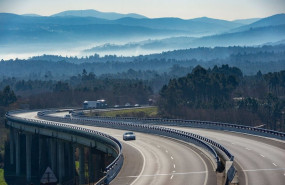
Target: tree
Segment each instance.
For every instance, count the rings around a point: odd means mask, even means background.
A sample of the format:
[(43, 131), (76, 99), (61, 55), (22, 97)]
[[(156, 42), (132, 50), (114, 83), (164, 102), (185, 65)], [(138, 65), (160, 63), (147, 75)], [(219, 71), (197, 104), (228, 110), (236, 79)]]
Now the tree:
[(1, 90), (0, 93), (0, 106), (7, 106), (17, 101), (17, 98), (13, 90), (10, 89), (10, 86), (6, 86), (1, 93)]
[(68, 83), (59, 81), (59, 82), (56, 83), (53, 90), (55, 92), (65, 92), (70, 90), (69, 84)]

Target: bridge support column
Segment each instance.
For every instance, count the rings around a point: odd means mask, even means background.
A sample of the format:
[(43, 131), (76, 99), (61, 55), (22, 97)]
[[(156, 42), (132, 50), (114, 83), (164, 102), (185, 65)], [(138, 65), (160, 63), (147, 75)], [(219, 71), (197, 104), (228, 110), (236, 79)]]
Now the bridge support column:
[(56, 167), (56, 143), (55, 139), (50, 139), (50, 143), (51, 151), (50, 150), (51, 156), (50, 155), (51, 161), (51, 167), (54, 173), (56, 174), (56, 170), (57, 172)]
[(74, 179), (75, 175), (75, 153), (73, 144), (69, 143), (71, 144), (67, 145), (67, 150), (68, 162), (67, 167), (68, 165), (68, 171), (66, 172), (68, 177), (71, 179)]
[(17, 131), (15, 134), (15, 138), (16, 154), (16, 176), (19, 176), (20, 174), (21, 163), (20, 156), (20, 135)]
[(71, 159), (70, 163), (71, 165), (70, 174), (72, 178), (75, 178), (76, 173), (75, 164), (75, 159), (76, 161), (75, 156), (75, 149), (76, 149), (74, 145), (75, 144), (71, 144), (70, 148), (71, 146), (71, 154), (70, 152), (71, 157), (70, 155), (71, 158), (70, 161)]
[(64, 171), (64, 145), (62, 141), (58, 141), (58, 172), (59, 184), (62, 184), (63, 183)]
[(32, 139), (32, 135), (28, 134), (26, 134), (26, 176), (27, 182), (31, 182), (31, 151)]
[(89, 153), (88, 166), (89, 182), (89, 183), (93, 183), (95, 180), (94, 168), (94, 164), (93, 155), (92, 148), (89, 148)]
[(94, 152), (95, 158), (95, 181), (97, 181), (101, 178), (102, 168), (104, 168), (104, 163), (103, 159), (104, 155), (97, 151)]
[(85, 162), (84, 157), (85, 159), (84, 151), (84, 147), (80, 146), (79, 149), (79, 184), (85, 184)]
[(43, 169), (43, 161), (42, 154), (43, 156), (42, 151), (43, 143), (43, 139), (40, 135), (38, 139), (39, 139), (39, 152), (38, 150), (39, 154), (39, 158), (38, 165), (39, 174), (42, 174), (42, 171), (46, 169)]
[(10, 128), (10, 164), (13, 165), (14, 163), (14, 139), (15, 141), (14, 134), (14, 129), (12, 128)]

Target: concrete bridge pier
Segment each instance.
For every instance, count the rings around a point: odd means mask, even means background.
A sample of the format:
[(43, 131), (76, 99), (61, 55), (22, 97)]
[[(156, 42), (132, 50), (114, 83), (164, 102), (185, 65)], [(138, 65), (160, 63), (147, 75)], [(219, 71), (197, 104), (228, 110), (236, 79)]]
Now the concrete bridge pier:
[(61, 141), (57, 141), (58, 145), (58, 178), (59, 184), (62, 184), (63, 183), (64, 173), (64, 143)]
[(85, 147), (81, 146), (79, 148), (79, 184), (81, 185), (85, 184), (85, 157), (84, 148)]
[(71, 159), (72, 164), (71, 162), (72, 166), (71, 164), (72, 177), (75, 178), (76, 174), (75, 159), (76, 161), (75, 154), (75, 150), (76, 148), (74, 144), (72, 144), (71, 148), (72, 152)]
[(94, 167), (95, 175), (94, 177), (95, 181), (99, 180), (101, 178), (101, 174), (104, 167), (104, 154), (100, 153), (102, 152), (94, 151), (93, 153), (95, 161), (96, 161)]
[[(65, 133), (61, 135), (57, 133), (59, 131), (50, 131), (46, 129), (40, 130), (29, 125), (24, 126), (17, 122), (12, 122), (8, 121), (8, 125), (10, 126), (9, 144), (10, 148), (6, 155), (10, 156), (10, 160), (7, 164), (9, 170), (11, 171), (9, 175), (11, 176), (15, 176), (15, 182), (20, 179), (23, 183), (22, 175), (25, 175), (26, 181), (25, 183), (29, 184), (32, 182), (38, 184), (38, 178), (40, 180), (48, 166), (51, 168), (57, 179), (59, 184), (67, 183), (71, 184), (75, 184), (75, 179), (80, 184), (93, 183), (100, 179), (105, 165), (105, 149), (100, 151), (95, 148), (94, 140), (89, 138), (79, 137), (74, 140), (73, 137), (66, 137), (70, 135)], [(76, 159), (75, 152), (78, 147), (79, 154), (79, 180), (76, 176), (76, 168), (75, 163)], [(86, 162), (88, 162), (88, 179), (86, 173), (87, 170), (85, 166)], [(100, 146), (104, 146), (102, 143)], [(90, 144), (85, 144), (90, 142)]]
[(52, 171), (56, 174), (57, 171), (56, 166), (57, 168), (56, 164), (57, 160), (56, 161), (57, 151), (56, 140), (52, 138), (50, 140), (50, 151), (51, 157), (50, 155), (51, 163), (51, 167)]
[(31, 153), (32, 139), (32, 135), (30, 134), (26, 134), (26, 178), (28, 183), (31, 182)]
[(91, 183), (95, 182), (95, 173), (94, 168), (95, 170), (94, 165), (93, 150), (92, 148), (89, 148), (89, 154), (88, 158), (89, 156), (88, 163), (88, 169), (89, 179), (89, 183)]
[(66, 167), (67, 165), (67, 169), (66, 174), (70, 179), (74, 179), (75, 175), (75, 152), (73, 144), (69, 144), (71, 145), (66, 145), (67, 162)]
[(15, 141), (14, 134), (14, 129), (11, 128), (10, 131), (10, 142), (9, 140), (10, 144), (10, 164), (13, 165), (14, 163), (14, 139)]
[(43, 137), (39, 135), (38, 138), (38, 149), (39, 147), (38, 154), (38, 170), (40, 175), (42, 174), (45, 169), (42, 168), (44, 167), (43, 160), (43, 149), (44, 145), (43, 147), (44, 142), (44, 138)]
[(16, 156), (16, 162), (15, 160), (16, 164), (16, 176), (20, 176), (21, 163), (20, 156), (21, 155), (20, 150), (20, 133), (16, 131), (15, 132), (15, 142), (16, 154), (15, 152)]

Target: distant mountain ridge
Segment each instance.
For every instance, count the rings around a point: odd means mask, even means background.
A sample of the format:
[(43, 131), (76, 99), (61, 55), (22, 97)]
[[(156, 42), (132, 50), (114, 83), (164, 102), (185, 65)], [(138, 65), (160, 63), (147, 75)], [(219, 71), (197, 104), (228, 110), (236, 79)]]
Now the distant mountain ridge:
[(105, 54), (109, 53), (111, 54), (130, 53), (134, 53), (134, 51), (141, 52), (140, 54), (145, 54), (147, 50), (152, 50), (155, 52), (169, 51), (174, 50), (201, 47), (213, 47), (220, 46), (218, 47), (237, 46), (257, 46), (266, 44), (275, 45), (284, 43), (285, 37), (285, 25), (279, 25), (277, 26), (259, 27), (241, 32), (227, 33), (216, 35), (202, 37), (198, 38), (184, 37), (177, 37), (165, 39), (157, 40), (150, 40), (139, 42), (134, 43), (129, 43), (122, 45), (107, 44), (99, 46), (94, 47), (90, 49), (85, 50), (82, 52), (92, 54), (92, 53)]
[(247, 30), (255, 28), (264, 27), (272, 26), (276, 26), (285, 24), (285, 14), (275, 14), (277, 15), (270, 16), (259, 20), (253, 23), (239, 27), (240, 28), (235, 28), (231, 31), (234, 32), (238, 32)]
[(238, 19), (231, 22), (233, 22), (242, 24), (246, 25), (251, 24), (260, 20), (261, 19), (263, 18), (250, 18), (248, 19)]
[[(279, 14), (275, 15), (255, 21), (255, 19), (249, 19), (230, 21), (202, 17), (193, 19), (167, 18), (149, 18), (136, 14), (127, 14), (105, 13), (94, 10), (82, 10), (78, 11), (68, 11), (59, 13), (52, 16), (40, 16), (32, 14), (24, 15), (19, 15), (8, 13), (0, 13), (0, 56), (13, 51), (22, 51), (43, 52), (51, 50), (58, 52), (58, 46), (66, 50), (76, 49), (78, 53), (83, 50), (91, 52), (101, 52), (130, 50), (130, 55), (138, 55), (140, 50), (147, 50), (149, 53), (142, 53), (146, 54), (153, 52), (157, 52), (198, 47), (232, 46), (236, 45), (245, 46), (261, 45), (265, 43), (277, 43), (285, 38), (285, 14)], [(244, 23), (254, 22), (245, 26)], [(118, 55), (124, 55), (119, 52)]]
[(62, 12), (52, 15), (53, 17), (62, 16), (66, 16), (83, 17), (93, 17), (110, 20), (114, 20), (126, 17), (130, 17), (138, 19), (143, 18), (147, 18), (145, 16), (133, 13), (126, 14), (122, 14), (113, 12), (101, 12), (96, 10), (90, 9), (88, 10), (70, 10)]

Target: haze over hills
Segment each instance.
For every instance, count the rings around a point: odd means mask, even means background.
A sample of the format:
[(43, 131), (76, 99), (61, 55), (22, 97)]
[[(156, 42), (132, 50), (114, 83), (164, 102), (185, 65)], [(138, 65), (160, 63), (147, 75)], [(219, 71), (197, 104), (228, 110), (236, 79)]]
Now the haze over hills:
[(231, 22), (233, 22), (248, 25), (246, 24), (251, 24), (255, 22), (260, 20), (262, 18), (252, 18), (248, 19), (238, 19)]
[(232, 31), (237, 32), (243, 31), (255, 28), (262, 27), (274, 26), (283, 25), (285, 24), (285, 14), (277, 14), (275, 15), (261, 19), (257, 21), (247, 25), (242, 26), (238, 28), (232, 30)]
[(191, 36), (201, 36), (215, 34), (227, 31), (230, 29), (236, 28), (242, 25), (242, 24), (230, 22), (230, 21), (221, 20), (204, 17), (205, 18), (200, 18), (184, 20), (185, 19), (175, 18), (166, 18), (144, 19), (124, 18), (116, 20), (115, 23), (120, 24), (134, 26), (142, 26), (155, 29), (167, 29), (174, 30), (187, 31), (187, 34)]
[(28, 53), (31, 55), (52, 54), (75, 55), (86, 55), (86, 52), (79, 53), (84, 50), (94, 54), (95, 51), (101, 54), (135, 55), (166, 51), (178, 49), (183, 49), (204, 46), (210, 47), (221, 46), (228, 46), (239, 45), (244, 46), (261, 45), (265, 43), (274, 43), (285, 39), (284, 26), (285, 14), (279, 14), (269, 17), (261, 19), (249, 19), (230, 21), (215, 19), (204, 17), (186, 20), (178, 18), (156, 18), (152, 19), (136, 14), (105, 13), (94, 10), (72, 10), (59, 13), (51, 16), (27, 15), (20, 15), (5, 13), (0, 13), (0, 58), (7, 58), (14, 55), (16, 56), (20, 53)]
[(52, 15), (53, 16), (66, 16), (83, 17), (93, 17), (110, 20), (114, 20), (126, 17), (130, 17), (139, 19), (142, 18), (147, 18), (145, 16), (133, 13), (126, 14), (122, 14), (113, 12), (102, 12), (95, 10), (92, 9), (88, 10), (70, 10), (62, 12)]
[(143, 54), (148, 53), (151, 49), (157, 52), (189, 48), (202, 47), (229, 46), (256, 46), (271, 43), (279, 42), (285, 39), (285, 19), (284, 14), (280, 14), (259, 20), (255, 23), (244, 26), (237, 28), (244, 31), (231, 32), (219, 34), (196, 38), (190, 37), (178, 37), (159, 40), (149, 40), (140, 42), (132, 43), (128, 43), (124, 45), (114, 45), (110, 44), (98, 46), (92, 48), (84, 51), (88, 53), (116, 54), (125, 53), (139, 52)]

